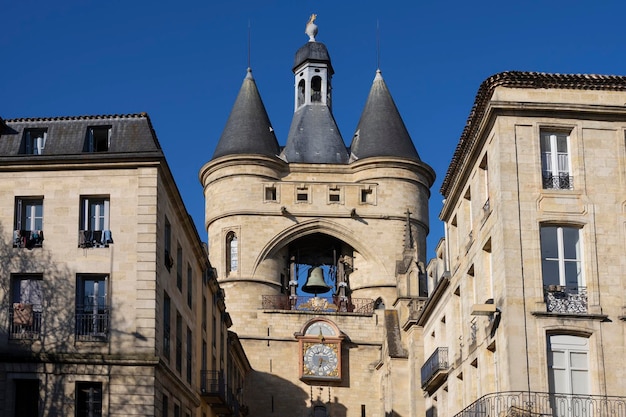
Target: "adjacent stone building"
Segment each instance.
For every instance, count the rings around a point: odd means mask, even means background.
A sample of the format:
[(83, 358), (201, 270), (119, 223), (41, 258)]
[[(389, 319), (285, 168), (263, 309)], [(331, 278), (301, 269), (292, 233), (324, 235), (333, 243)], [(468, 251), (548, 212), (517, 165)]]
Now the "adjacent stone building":
[(453, 416), (548, 415), (553, 416), (626, 415), (625, 345), (626, 291), (624, 246), (626, 241), (626, 140), (626, 77), (591, 75), (566, 75), (520, 72), (507, 72), (494, 75), (482, 84), (440, 191), (446, 197), (440, 217), (445, 223), (446, 238), (437, 249), (438, 256), (429, 265), (429, 280), (433, 284), (427, 304), (414, 325), (423, 327), (424, 363), (421, 369), (421, 383), (426, 395), (427, 416)]
[[(226, 336), (230, 319), (206, 251), (186, 211), (147, 114), (0, 120), (0, 341), (0, 416), (115, 416), (142, 415), (215, 416), (220, 407), (233, 411), (239, 404), (235, 394), (249, 365), (236, 349), (236, 335)], [(225, 381), (230, 368), (232, 386), (210, 383), (215, 380)]]

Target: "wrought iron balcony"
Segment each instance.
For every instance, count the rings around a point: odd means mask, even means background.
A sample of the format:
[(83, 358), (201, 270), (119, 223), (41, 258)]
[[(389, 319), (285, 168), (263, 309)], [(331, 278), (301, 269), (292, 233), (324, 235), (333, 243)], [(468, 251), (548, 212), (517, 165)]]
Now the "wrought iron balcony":
[(9, 339), (39, 339), (41, 334), (42, 318), (42, 306), (37, 304), (13, 303), (9, 310)]
[(573, 177), (568, 175), (556, 175), (548, 174), (544, 173), (542, 178), (543, 180), (543, 189), (573, 189)]
[(586, 287), (574, 286), (546, 285), (548, 286), (544, 286), (544, 298), (547, 307), (547, 311), (556, 313), (583, 314), (587, 313), (587, 303), (588, 305), (587, 291)]
[(422, 389), (428, 392), (429, 394), (435, 391), (447, 378), (447, 374), (449, 369), (448, 354), (448, 347), (438, 347), (424, 364), (421, 369), (421, 377)]
[(586, 417), (599, 416), (626, 417), (626, 397), (587, 395), (574, 395), (527, 391), (521, 392), (502, 392), (485, 395), (454, 416), (457, 417), (549, 417)]
[(287, 294), (281, 294), (277, 295), (262, 295), (262, 309), (307, 311), (320, 312), (343, 312), (366, 315), (371, 315), (374, 311), (374, 300), (363, 298), (342, 297), (336, 296), (327, 297), (299, 296), (291, 297)]
[(77, 306), (76, 313), (76, 341), (106, 341), (108, 338), (110, 326), (110, 309), (106, 306), (99, 306), (95, 309), (92, 310), (92, 307)]
[(222, 371), (217, 371), (201, 370), (201, 394), (204, 399), (218, 415), (237, 417), (240, 415), (241, 407), (238, 400), (231, 390), (229, 390)]

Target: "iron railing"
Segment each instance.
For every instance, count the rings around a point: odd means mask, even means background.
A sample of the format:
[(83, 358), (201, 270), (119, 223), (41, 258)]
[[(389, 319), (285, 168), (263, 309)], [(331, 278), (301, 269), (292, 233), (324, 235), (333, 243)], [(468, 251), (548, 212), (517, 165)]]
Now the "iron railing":
[(448, 347), (438, 347), (424, 364), (421, 368), (421, 381), (423, 389), (429, 385), (429, 384), (440, 371), (447, 371), (449, 367), (448, 356)]
[(105, 306), (100, 306), (94, 311), (89, 307), (77, 306), (76, 313), (76, 341), (104, 341), (108, 339), (110, 327), (110, 308)]
[(548, 312), (577, 314), (580, 313), (585, 314), (587, 311), (588, 300), (586, 287), (574, 286), (546, 285), (548, 286), (544, 286), (544, 298)]
[(321, 312), (342, 312), (366, 315), (371, 315), (374, 311), (374, 300), (365, 298), (358, 298), (333, 296), (329, 297), (299, 296), (290, 297), (287, 293), (277, 295), (262, 295), (262, 309), (310, 311)]
[(544, 173), (542, 178), (543, 180), (543, 189), (573, 189), (573, 177), (568, 175), (558, 175), (548, 174)]
[(42, 321), (42, 306), (37, 304), (14, 303), (9, 309), (9, 339), (39, 339), (41, 335)]
[(201, 394), (217, 414), (230, 416), (239, 417), (241, 408), (239, 400), (226, 383), (223, 371), (201, 370)]
[(574, 395), (527, 391), (513, 392), (494, 393), (483, 396), (460, 412), (455, 417), (572, 417), (626, 417), (626, 397), (590, 395)]

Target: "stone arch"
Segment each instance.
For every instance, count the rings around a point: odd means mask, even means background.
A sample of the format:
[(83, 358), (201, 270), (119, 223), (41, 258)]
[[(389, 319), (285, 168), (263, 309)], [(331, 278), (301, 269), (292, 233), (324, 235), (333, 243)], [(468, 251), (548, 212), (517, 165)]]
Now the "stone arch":
[(324, 219), (313, 219), (300, 223), (296, 224), (282, 231), (276, 235), (269, 241), (260, 252), (254, 263), (252, 270), (252, 275), (254, 276), (260, 264), (265, 260), (274, 256), (280, 250), (290, 243), (305, 236), (315, 234), (324, 234), (336, 238), (349, 245), (366, 260), (377, 261), (377, 256), (359, 241), (353, 237), (351, 230), (337, 223)]

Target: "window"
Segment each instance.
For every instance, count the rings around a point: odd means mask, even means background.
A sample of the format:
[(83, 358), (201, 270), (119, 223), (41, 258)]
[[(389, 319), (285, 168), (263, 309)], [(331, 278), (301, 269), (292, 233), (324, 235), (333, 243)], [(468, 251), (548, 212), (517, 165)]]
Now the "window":
[(15, 275), (11, 281), (11, 301), (12, 301), (10, 313), (10, 338), (15, 339), (37, 339), (40, 335), (42, 321), (43, 291), (43, 278), (41, 274), (27, 274), (23, 275)]
[(561, 394), (584, 395), (590, 394), (588, 354), (589, 348), (589, 338), (570, 335), (550, 335), (548, 338), (548, 372), (550, 392)]
[(320, 102), (322, 101), (321, 94), (322, 84), (322, 80), (320, 76), (314, 76), (311, 80), (311, 102)]
[(186, 372), (187, 382), (191, 384), (192, 376), (192, 348), (193, 344), (192, 339), (192, 333), (191, 329), (187, 326), (186, 339)]
[(226, 267), (227, 273), (235, 272), (238, 268), (238, 240), (236, 234), (233, 232), (229, 232), (226, 237), (226, 254), (227, 258), (226, 263), (227, 263)]
[(110, 243), (113, 243), (112, 236), (109, 226), (109, 209), (110, 205), (108, 196), (96, 196), (92, 197), (81, 197), (79, 233), (79, 247), (87, 248), (88, 247), (108, 247)]
[(204, 339), (202, 343), (201, 362), (201, 369), (203, 370), (207, 370), (208, 362), (207, 356), (208, 354), (208, 347), (207, 343)]
[(264, 189), (264, 198), (266, 202), (276, 202), (277, 200), (277, 190), (275, 186), (266, 186)]
[(174, 409), (174, 417), (181, 417), (181, 409), (179, 404), (175, 404)]
[(176, 283), (178, 290), (182, 292), (182, 286), (183, 264), (183, 253), (180, 244), (178, 244), (177, 249), (177, 272)]
[(304, 203), (309, 201), (309, 191), (307, 187), (303, 185), (304, 186), (297, 187), (296, 192), (296, 202), (299, 203)]
[(47, 128), (31, 128), (24, 130), (23, 143), (21, 149), (21, 154), (35, 155), (42, 155), (45, 148), (46, 141), (47, 137)]
[(545, 189), (573, 189), (573, 181), (571, 173), (569, 150), (569, 138), (568, 134), (551, 132), (541, 132), (541, 154), (543, 187)]
[(339, 187), (335, 186), (331, 186), (329, 189), (328, 199), (329, 203), (340, 203), (342, 200), (341, 190)]
[(542, 226), (540, 230), (542, 263), (542, 270), (543, 284), (546, 286), (564, 286), (571, 290), (578, 290), (578, 287), (584, 286), (581, 264), (581, 256), (580, 229), (572, 227), (552, 226)]
[(170, 271), (173, 265), (173, 261), (171, 249), (171, 225), (166, 217), (165, 219), (164, 232), (164, 260), (166, 268)]
[(187, 268), (187, 303), (190, 309), (191, 307), (192, 309), (193, 289), (193, 278), (192, 269), (190, 265), (188, 265)]
[(39, 404), (40, 400), (39, 387), (39, 380), (35, 379), (14, 379), (15, 389), (15, 395), (14, 399), (15, 403), (15, 416), (24, 417), (39, 417)]
[(182, 317), (178, 312), (176, 315), (176, 355), (175, 360), (176, 370), (181, 373), (182, 365)]
[(170, 356), (170, 345), (171, 323), (171, 300), (168, 294), (164, 292), (163, 317), (163, 353), (165, 357), (169, 360)]
[(374, 189), (371, 185), (361, 189), (360, 198), (360, 203), (363, 204), (375, 204), (375, 194)]
[(205, 332), (207, 328), (207, 300), (205, 295), (203, 295), (202, 298), (202, 324), (202, 328)]
[(108, 338), (109, 326), (109, 307), (107, 304), (107, 275), (78, 275), (77, 280), (76, 307), (76, 330), (77, 340), (86, 341), (96, 341)]
[(15, 207), (15, 227), (14, 232), (13, 247), (27, 248), (31, 249), (35, 247), (41, 247), (43, 242), (43, 197), (29, 197), (27, 198), (17, 197)]
[(111, 126), (95, 126), (87, 128), (87, 134), (84, 148), (84, 152), (105, 152), (109, 150), (110, 144), (111, 130)]
[(102, 416), (102, 383), (98, 382), (76, 382), (76, 417), (95, 417)]
[(162, 417), (167, 417), (169, 414), (169, 400), (168, 396), (164, 394), (163, 396), (162, 403)]

